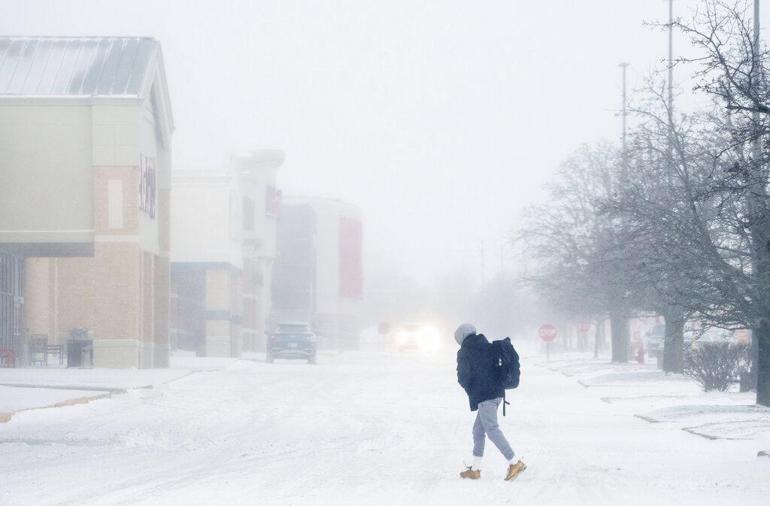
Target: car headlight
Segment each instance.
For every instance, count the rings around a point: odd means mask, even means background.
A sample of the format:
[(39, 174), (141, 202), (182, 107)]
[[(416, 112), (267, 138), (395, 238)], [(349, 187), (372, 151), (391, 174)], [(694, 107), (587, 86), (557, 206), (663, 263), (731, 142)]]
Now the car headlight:
[(424, 351), (436, 351), (440, 346), (440, 334), (438, 330), (433, 327), (427, 326), (422, 329), (421, 333), (420, 346)]

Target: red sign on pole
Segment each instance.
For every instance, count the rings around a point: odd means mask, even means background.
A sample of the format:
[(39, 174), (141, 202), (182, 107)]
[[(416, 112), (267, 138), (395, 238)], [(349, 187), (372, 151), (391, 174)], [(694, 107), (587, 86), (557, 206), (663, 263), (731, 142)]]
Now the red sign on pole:
[(538, 334), (540, 338), (547, 343), (553, 341), (557, 336), (557, 329), (554, 325), (550, 324), (543, 324), (538, 330)]

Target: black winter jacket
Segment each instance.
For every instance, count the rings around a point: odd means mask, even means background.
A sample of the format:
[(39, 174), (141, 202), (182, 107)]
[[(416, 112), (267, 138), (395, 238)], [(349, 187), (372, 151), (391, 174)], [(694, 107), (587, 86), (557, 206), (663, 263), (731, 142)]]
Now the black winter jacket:
[(480, 402), (504, 396), (504, 390), (499, 376), (497, 360), (497, 354), (494, 350), (492, 345), (483, 334), (473, 334), (465, 338), (457, 354), (457, 372), (458, 382), (468, 394), (471, 412), (477, 410)]

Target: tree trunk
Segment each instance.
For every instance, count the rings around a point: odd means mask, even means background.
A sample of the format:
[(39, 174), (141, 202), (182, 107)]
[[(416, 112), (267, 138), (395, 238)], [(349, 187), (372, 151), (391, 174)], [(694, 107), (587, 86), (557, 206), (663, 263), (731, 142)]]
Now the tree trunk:
[(756, 401), (758, 405), (770, 406), (770, 320), (766, 318), (762, 318), (757, 328), (753, 329), (751, 338), (757, 342), (757, 355), (755, 359), (756, 364), (755, 368), (757, 381), (756, 386), (757, 396)]
[(757, 385), (758, 344), (757, 337), (754, 336), (756, 329), (749, 329), (749, 336), (750, 340), (749, 345), (749, 349), (750, 367), (748, 371), (744, 373), (746, 378), (742, 377), (740, 383), (740, 392), (756, 391)]
[(594, 358), (598, 358), (600, 350), (604, 348), (604, 336), (605, 332), (604, 323), (605, 323), (603, 319), (596, 321), (596, 324), (594, 340)]
[(629, 338), (630, 330), (629, 321), (625, 314), (621, 312), (610, 312), (612, 354), (612, 362), (624, 363), (628, 362), (629, 344)]
[(663, 371), (669, 373), (682, 373), (683, 369), (684, 328), (685, 322), (685, 313), (679, 308), (670, 306), (666, 308), (663, 314), (665, 322), (665, 334), (663, 354)]

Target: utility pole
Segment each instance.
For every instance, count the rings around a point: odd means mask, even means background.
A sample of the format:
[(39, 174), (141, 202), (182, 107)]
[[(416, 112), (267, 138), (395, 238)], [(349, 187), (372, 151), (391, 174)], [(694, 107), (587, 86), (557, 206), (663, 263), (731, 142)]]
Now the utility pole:
[[(760, 40), (760, 23), (759, 19), (760, 11), (760, 0), (754, 0), (753, 27), (753, 48), (752, 55), (754, 74), (752, 77), (752, 83), (755, 88), (759, 86), (760, 76), (759, 66)], [(755, 137), (753, 145), (753, 153), (755, 161), (759, 160), (759, 156), (761, 152), (760, 140), (758, 136), (759, 130), (758, 126), (760, 119), (759, 110), (753, 111), (753, 119), (755, 131)]]
[[(754, 0), (753, 8), (753, 46), (752, 55), (754, 74), (752, 77), (752, 84), (755, 88), (759, 86), (760, 76), (759, 66), (760, 62), (759, 56), (760, 50), (759, 46), (760, 40), (760, 23), (759, 19), (760, 11), (760, 0)], [(756, 336), (754, 330), (752, 330), (751, 341), (752, 364), (750, 374), (750, 382), (752, 387), (759, 393), (758, 377), (759, 369), (759, 340), (762, 336)], [(758, 164), (761, 158), (761, 141), (759, 137), (760, 131), (760, 116), (759, 111), (755, 110), (752, 115), (754, 134), (754, 138), (752, 144), (752, 156), (754, 164)], [(754, 195), (761, 195), (764, 189), (751, 189)], [(760, 262), (757, 253), (753, 253), (755, 265)], [(760, 167), (755, 167), (756, 171)]]
[(666, 176), (668, 186), (672, 185), (674, 169), (674, 128), (673, 105), (673, 0), (669, 0), (668, 44), (668, 52), (667, 85), (668, 90), (667, 103), (667, 125), (668, 129), (667, 142), (667, 171)]
[[(760, 11), (760, 0), (754, 0), (753, 29), (753, 55), (752, 53), (754, 73), (753, 84), (756, 88), (759, 84), (760, 76), (759, 68), (760, 40), (760, 23), (759, 19)], [(755, 160), (758, 160), (758, 156), (761, 152), (761, 147), (759, 138), (755, 135), (754, 144), (754, 155), (756, 156)], [(755, 127), (758, 131), (758, 127), (760, 118), (759, 111), (755, 110), (753, 114), (753, 119)]]
[(627, 106), (627, 87), (626, 80), (627, 68), (630, 64), (626, 62), (622, 62), (617, 66), (621, 67), (622, 73), (622, 107), (621, 111), (622, 123), (622, 156), (624, 167), (626, 163), (626, 128)]
[(484, 241), (480, 242), (481, 265), (481, 285), (482, 291), (485, 287), (485, 256)]
[(668, 37), (667, 76), (667, 99), (666, 103), (667, 123), (667, 143), (666, 152), (667, 156), (665, 177), (667, 186), (671, 187), (673, 184), (675, 163), (674, 150), (674, 141), (675, 135), (674, 126), (673, 103), (673, 25), (674, 21), (673, 16), (673, 0), (669, 0)]
[[(664, 372), (682, 373), (683, 364), (683, 327), (685, 319), (684, 311), (677, 304), (667, 304), (661, 312), (664, 317), (665, 328), (664, 335), (663, 361), (662, 366)], [(673, 29), (674, 25), (673, 8), (673, 0), (669, 0), (668, 8), (668, 46), (667, 69), (667, 101), (666, 105), (667, 119), (667, 135), (666, 186), (674, 187), (676, 160), (674, 145), (676, 136), (674, 123), (673, 74), (674, 65), (673, 60)]]

